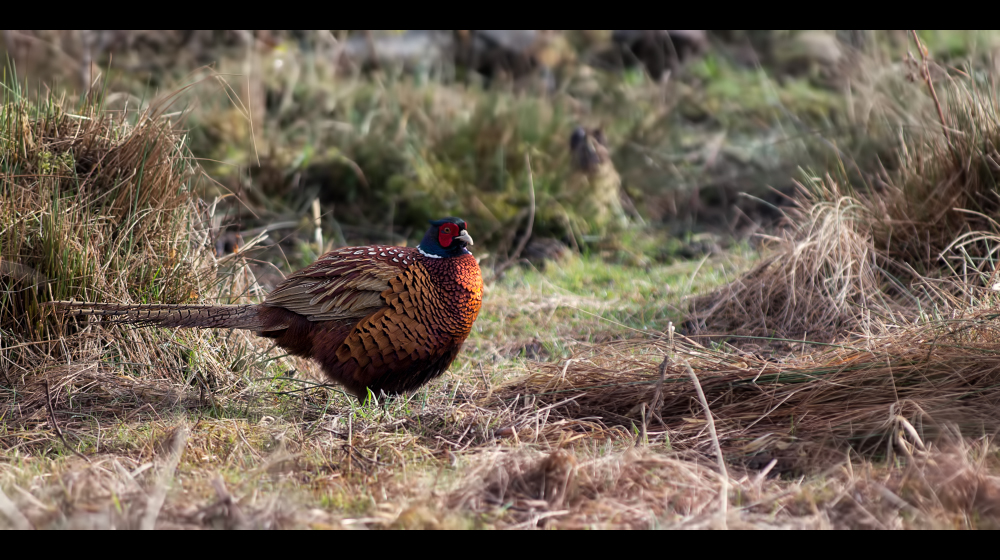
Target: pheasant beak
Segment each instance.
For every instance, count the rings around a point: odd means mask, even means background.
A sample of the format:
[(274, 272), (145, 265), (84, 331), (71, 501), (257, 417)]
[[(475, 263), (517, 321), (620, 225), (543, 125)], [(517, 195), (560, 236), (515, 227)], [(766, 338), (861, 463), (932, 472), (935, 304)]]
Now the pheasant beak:
[(466, 230), (462, 229), (460, 233), (456, 238), (465, 242), (470, 246), (474, 245), (473, 240)]

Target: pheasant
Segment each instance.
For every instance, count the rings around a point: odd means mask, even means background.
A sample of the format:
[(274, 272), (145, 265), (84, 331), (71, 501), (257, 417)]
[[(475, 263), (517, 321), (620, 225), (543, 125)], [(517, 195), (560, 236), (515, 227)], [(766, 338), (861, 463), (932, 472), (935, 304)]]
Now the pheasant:
[(293, 355), (312, 358), (319, 363), (329, 379), (344, 386), (347, 391), (363, 400), (369, 391), (392, 395), (413, 391), (443, 373), (454, 360), (478, 316), (483, 296), (483, 285), (479, 264), (467, 248), (473, 244), (464, 220), (450, 217), (432, 222), (421, 243), (415, 248), (376, 245), (342, 248), (326, 253), (310, 266), (292, 274), (273, 289), (259, 305), (124, 305), (105, 303), (53, 302), (56, 306), (67, 310), (73, 315), (96, 315), (112, 322), (149, 326), (248, 329), (268, 338)]
[(570, 198), (569, 202), (578, 216), (587, 223), (580, 224), (582, 231), (600, 235), (610, 228), (615, 229), (625, 225), (626, 221), (625, 213), (622, 206), (620, 189), (621, 181), (611, 161), (603, 132), (599, 129), (588, 131), (581, 127), (576, 127), (570, 138), (571, 166), (573, 172), (568, 179), (565, 189)]

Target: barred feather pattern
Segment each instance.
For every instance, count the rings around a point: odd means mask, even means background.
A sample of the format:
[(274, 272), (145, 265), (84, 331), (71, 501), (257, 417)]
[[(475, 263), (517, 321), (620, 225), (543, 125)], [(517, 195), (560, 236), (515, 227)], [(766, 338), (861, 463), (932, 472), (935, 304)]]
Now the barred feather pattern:
[[(257, 305), (220, 305), (186, 304), (173, 305), (163, 304), (119, 304), (58, 301), (52, 304), (58, 308), (64, 309), (72, 316), (99, 316), (104, 322), (133, 324), (139, 326), (218, 328), (234, 328), (256, 330), (262, 330), (266, 326)], [(271, 328), (284, 328), (279, 324), (274, 324)]]
[(326, 254), (310, 267), (291, 276), (267, 297), (264, 306), (279, 306), (311, 321), (311, 326), (297, 320), (283, 333), (264, 333), (293, 354), (311, 356), (321, 363), (327, 375), (356, 395), (363, 396), (368, 390), (396, 394), (413, 390), (446, 371), (470, 333), (482, 303), (483, 287), (480, 270), (472, 254), (448, 258), (433, 258), (422, 255), (417, 249), (383, 246), (343, 248)]

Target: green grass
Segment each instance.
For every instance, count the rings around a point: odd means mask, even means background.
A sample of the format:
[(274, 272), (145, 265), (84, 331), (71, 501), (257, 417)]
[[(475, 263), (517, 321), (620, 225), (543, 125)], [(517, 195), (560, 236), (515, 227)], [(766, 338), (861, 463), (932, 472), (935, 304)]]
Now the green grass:
[(604, 342), (612, 339), (661, 336), (671, 322), (678, 328), (685, 319), (684, 297), (705, 292), (733, 278), (737, 270), (752, 260), (752, 253), (737, 250), (729, 254), (667, 265), (656, 264), (643, 268), (609, 262), (596, 255), (571, 258), (558, 264), (549, 265), (544, 272), (528, 268), (513, 268), (497, 283), (489, 287), (480, 316), (468, 344), (494, 351), (503, 347), (505, 352), (517, 352), (519, 346), (536, 339), (540, 341), (552, 359), (568, 356), (575, 344)]

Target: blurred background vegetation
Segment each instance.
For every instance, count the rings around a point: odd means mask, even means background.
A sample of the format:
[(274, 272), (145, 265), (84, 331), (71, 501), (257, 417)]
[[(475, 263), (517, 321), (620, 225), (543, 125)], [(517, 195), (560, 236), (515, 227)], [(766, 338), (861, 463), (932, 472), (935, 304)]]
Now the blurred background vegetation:
[[(168, 116), (183, 122), (188, 146), (208, 175), (197, 187), (207, 202), (216, 202), (213, 236), (219, 256), (240, 248), (267, 228), (256, 257), (287, 269), (304, 265), (331, 246), (371, 242), (414, 244), (430, 219), (457, 214), (470, 222), (480, 257), (495, 266), (520, 256), (539, 264), (569, 252), (596, 253), (608, 260), (638, 265), (695, 257), (716, 251), (775, 222), (797, 176), (836, 169), (855, 185), (872, 185), (893, 166), (904, 128), (918, 126), (927, 99), (906, 97), (917, 89), (900, 84), (912, 45), (906, 32), (685, 30), (522, 31), (484, 30), (424, 31), (5, 31), (0, 46), (9, 68), (4, 81), (19, 80), (22, 90), (82, 96), (100, 91), (109, 109), (136, 116), (153, 103), (169, 98)], [(602, 130), (621, 184), (619, 195), (629, 218), (624, 228), (587, 228), (595, 218), (574, 194), (569, 139), (576, 126)], [(988, 32), (919, 32), (934, 59), (946, 69), (950, 59), (990, 66), (999, 35)], [(516, 251), (533, 213), (530, 243)]]

